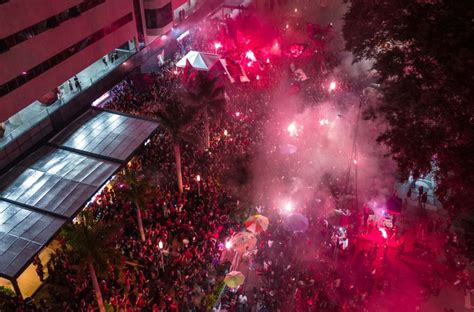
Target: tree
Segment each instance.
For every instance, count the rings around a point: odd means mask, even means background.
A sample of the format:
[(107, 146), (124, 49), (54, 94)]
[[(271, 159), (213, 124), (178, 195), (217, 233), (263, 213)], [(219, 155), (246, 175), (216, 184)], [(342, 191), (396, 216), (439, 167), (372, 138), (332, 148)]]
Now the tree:
[(191, 77), (190, 82), (188, 79), (188, 99), (197, 106), (201, 107), (202, 111), (202, 116), (204, 124), (204, 130), (205, 146), (207, 150), (210, 146), (210, 119), (216, 123), (219, 123), (225, 111), (225, 107), (226, 101), (224, 97), (224, 87), (217, 87), (218, 77), (212, 78), (206, 73), (201, 71)]
[(98, 281), (97, 276), (106, 272), (110, 264), (117, 263), (119, 258), (119, 253), (115, 248), (117, 229), (115, 225), (102, 223), (95, 219), (91, 211), (84, 210), (80, 215), (80, 222), (67, 225), (63, 230), (63, 235), (65, 239), (66, 243), (67, 252), (71, 257), (74, 262), (83, 267), (83, 271), (89, 271), (93, 286), (94, 291), (100, 312), (106, 312), (102, 295)]
[(200, 108), (196, 106), (192, 106), (183, 101), (181, 93), (177, 93), (171, 95), (160, 102), (155, 101), (147, 104), (145, 111), (153, 117), (157, 118), (162, 126), (165, 128), (171, 137), (175, 156), (176, 172), (179, 192), (183, 193), (183, 188), (181, 162), (181, 153), (180, 142), (185, 141), (194, 144), (197, 142), (197, 137), (191, 132), (193, 127), (197, 122), (197, 118)]
[(382, 95), (382, 100), (371, 112), (371, 117), (384, 119), (387, 123), (387, 128), (378, 138), (378, 142), (386, 144), (389, 148), (391, 156), (397, 161), (401, 178), (406, 179), (411, 173), (415, 178), (433, 171), (437, 181), (436, 193), (445, 206), (459, 209), (465, 207), (474, 207), (474, 197), (465, 195), (474, 192), (474, 105), (472, 104), (474, 79), (474, 48), (466, 43), (474, 41), (474, 24), (472, 20), (474, 13), (474, 6), (471, 1), (425, 0), (377, 1), (349, 0), (350, 8), (346, 14), (343, 32), (346, 43), (346, 49), (352, 51), (356, 61), (367, 59), (373, 61), (373, 65)]
[(136, 211), (140, 237), (143, 242), (145, 241), (145, 235), (141, 213), (145, 206), (145, 202), (146, 196), (149, 190), (149, 184), (146, 178), (143, 174), (139, 174), (137, 168), (130, 168), (128, 165), (123, 171), (121, 175), (126, 185), (126, 189), (122, 193), (123, 196), (133, 204), (134, 204)]

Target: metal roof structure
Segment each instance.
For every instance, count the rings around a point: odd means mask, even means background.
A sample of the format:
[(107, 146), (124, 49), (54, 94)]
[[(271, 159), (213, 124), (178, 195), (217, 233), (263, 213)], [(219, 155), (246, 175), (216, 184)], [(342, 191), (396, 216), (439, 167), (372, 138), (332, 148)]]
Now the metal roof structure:
[(72, 218), (84, 204), (119, 168), (120, 164), (48, 146), (44, 146), (22, 161), (3, 176), (0, 182), (0, 199), (7, 200), (42, 213), (68, 219)]
[(0, 276), (12, 280), (18, 277), (38, 252), (50, 242), (63, 225), (71, 220), (102, 187), (130, 158), (136, 151), (154, 132), (158, 126), (156, 122), (116, 113), (91, 109), (70, 124), (47, 143), (22, 160), (0, 177)]
[(31, 259), (31, 255), (36, 255), (49, 240), (61, 227), (67, 221), (64, 219), (48, 215), (25, 209), (24, 207), (0, 200), (0, 271), (2, 276), (9, 277), (13, 277), (25, 267)]
[(121, 162), (125, 161), (134, 151), (138, 146), (144, 142), (157, 127), (156, 122), (106, 111), (91, 109), (80, 117), (72, 124), (64, 129), (50, 141), (51, 144), (63, 148), (88, 153), (113, 160)]

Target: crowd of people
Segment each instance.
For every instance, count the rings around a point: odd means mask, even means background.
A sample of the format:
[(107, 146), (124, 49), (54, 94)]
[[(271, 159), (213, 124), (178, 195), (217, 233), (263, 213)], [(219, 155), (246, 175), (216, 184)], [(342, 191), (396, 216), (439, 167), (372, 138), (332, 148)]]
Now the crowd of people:
[[(214, 290), (218, 278), (222, 279), (228, 267), (219, 261), (225, 239), (240, 230), (242, 215), (248, 211), (233, 192), (227, 192), (223, 184), (226, 179), (237, 186), (244, 183), (236, 177), (229, 159), (247, 158), (262, 137), (261, 131), (262, 122), (258, 120), (266, 106), (259, 107), (258, 99), (253, 99), (255, 107), (251, 109), (248, 104), (254, 91), (228, 90), (229, 94), (235, 94), (235, 99), (227, 106), (228, 114), (220, 124), (211, 125), (211, 146), (209, 150), (189, 144), (181, 144), (184, 191), (181, 195), (176, 188), (175, 163), (171, 138), (164, 128), (160, 130), (134, 159), (130, 169), (146, 178), (149, 190), (146, 206), (142, 212), (146, 241), (141, 241), (136, 222), (136, 206), (124, 194), (124, 181), (120, 174), (115, 179), (113, 184), (105, 188), (88, 206), (99, 222), (112, 222), (120, 224), (123, 229), (117, 237), (116, 249), (121, 253), (122, 263), (119, 267), (110, 265), (109, 270), (98, 278), (105, 304), (115, 311), (206, 311), (209, 307), (209, 296)], [(61, 309), (65, 311), (93, 311), (96, 306), (93, 289), (64, 247), (52, 255), (47, 267), (49, 287), (63, 294), (36, 302), (36, 309), (43, 311)], [(158, 71), (143, 79), (149, 83), (145, 90), (140, 90), (131, 79), (127, 79), (112, 89), (112, 98), (105, 104), (105, 108), (144, 116), (143, 106), (153, 101), (158, 102), (164, 101), (175, 93), (182, 79), (170, 64), (166, 64)], [(25, 301), (26, 310), (33, 310), (33, 305)], [(203, 180), (196, 181), (198, 173)], [(243, 112), (236, 115), (233, 110)], [(43, 275), (44, 270), (38, 267)]]
[[(127, 181), (122, 172), (87, 206), (98, 222), (120, 224), (121, 230), (117, 235), (115, 248), (120, 254), (120, 265), (109, 265), (108, 271), (98, 277), (105, 303), (114, 311), (210, 311), (215, 303), (215, 292), (229, 268), (229, 263), (221, 261), (225, 240), (243, 229), (242, 223), (256, 205), (248, 195), (252, 177), (248, 171), (251, 160), (261, 150), (269, 115), (274, 109), (270, 104), (275, 90), (281, 87), (282, 75), (289, 95), (296, 89), (311, 106), (329, 96), (322, 91), (328, 77), (317, 72), (321, 66), (305, 67), (306, 73), (314, 78), (309, 81), (301, 80), (293, 59), (283, 58), (260, 63), (252, 76), (256, 79), (250, 84), (225, 84), (226, 104), (224, 118), (211, 124), (210, 148), (180, 140), (184, 192), (178, 192), (175, 157), (173, 148), (174, 138), (162, 127), (127, 166), (147, 184), (144, 207), (138, 207), (127, 195)], [(287, 230), (278, 213), (270, 209), (261, 211), (272, 219), (268, 231), (259, 234), (256, 256), (250, 256), (250, 267), (260, 275), (260, 282), (236, 293), (227, 293), (222, 300), (231, 311), (247, 311), (251, 302), (260, 311), (364, 311), (375, 294), (390, 293), (400, 281), (392, 264), (406, 255), (406, 244), (396, 230), (388, 230), (389, 238), (381, 238), (378, 227), (370, 224), (362, 214), (354, 214), (349, 225), (308, 215), (309, 227), (305, 233), (295, 233)], [(112, 89), (112, 99), (105, 104), (105, 108), (135, 115), (149, 115), (150, 103), (163, 103), (182, 88), (184, 73), (174, 67), (174, 62), (192, 49), (216, 53), (215, 37), (228, 48), (220, 51), (226, 57), (237, 59), (244, 57), (246, 52), (238, 49), (237, 39), (234, 20), (212, 20), (209, 25), (199, 25), (178, 43), (178, 51), (173, 61), (164, 62), (159, 70), (143, 78), (145, 86), (139, 88), (132, 79), (126, 79)], [(35, 303), (12, 300), (11, 305), (24, 306), (23, 311), (94, 311), (96, 307), (94, 292), (88, 277), (66, 251), (64, 241), (46, 266), (48, 290), (62, 295), (45, 297)], [(439, 294), (440, 279), (430, 279), (425, 288), (432, 294)], [(145, 240), (141, 239), (136, 218), (136, 209), (142, 209)], [(203, 122), (197, 122), (193, 131), (202, 133)], [(38, 274), (43, 280), (45, 270), (39, 261)], [(373, 242), (364, 240), (374, 232), (379, 234)], [(262, 81), (255, 77), (264, 69), (267, 73)], [(199, 27), (211, 27), (215, 32), (201, 31)], [(448, 245), (455, 245), (451, 236)], [(469, 280), (463, 275), (463, 283)]]

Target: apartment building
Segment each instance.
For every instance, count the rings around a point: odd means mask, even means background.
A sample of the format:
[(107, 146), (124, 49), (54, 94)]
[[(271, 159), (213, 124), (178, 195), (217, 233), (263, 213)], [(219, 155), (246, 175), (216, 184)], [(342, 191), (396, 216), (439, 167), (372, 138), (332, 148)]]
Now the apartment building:
[(0, 148), (19, 137), (34, 125), (48, 118), (56, 109), (119, 65), (126, 66), (126, 59), (155, 40), (190, 13), (196, 8), (197, 0), (12, 0), (1, 0), (0, 5)]

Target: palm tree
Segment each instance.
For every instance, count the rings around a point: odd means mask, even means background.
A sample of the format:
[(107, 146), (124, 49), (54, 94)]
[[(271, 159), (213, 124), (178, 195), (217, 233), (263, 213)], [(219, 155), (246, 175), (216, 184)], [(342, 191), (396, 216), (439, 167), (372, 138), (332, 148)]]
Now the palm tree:
[(206, 150), (210, 147), (210, 119), (217, 123), (219, 123), (225, 111), (225, 107), (226, 101), (224, 97), (224, 88), (216, 86), (219, 77), (212, 78), (205, 72), (200, 71), (194, 76), (192, 81), (188, 81), (188, 98), (191, 102), (196, 104), (201, 107), (204, 124), (204, 133)]
[(197, 116), (200, 110), (200, 107), (189, 105), (183, 101), (181, 96), (178, 92), (177, 94), (173, 94), (160, 102), (150, 102), (144, 111), (148, 112), (152, 116), (158, 119), (160, 123), (167, 131), (171, 137), (175, 156), (176, 171), (179, 193), (183, 192), (182, 172), (181, 165), (181, 156), (180, 141), (186, 141), (193, 144), (197, 143), (197, 136), (191, 133), (192, 128), (197, 122)]
[(66, 252), (70, 255), (72, 260), (82, 266), (83, 271), (89, 271), (91, 278), (95, 295), (100, 312), (106, 312), (103, 300), (97, 277), (97, 273), (102, 274), (106, 272), (109, 265), (118, 262), (119, 254), (115, 247), (117, 229), (115, 225), (98, 222), (94, 217), (91, 211), (84, 210), (80, 215), (80, 222), (67, 225), (63, 230), (63, 235), (66, 241)]
[(142, 241), (145, 241), (145, 235), (141, 213), (145, 206), (145, 202), (146, 196), (149, 190), (149, 184), (145, 176), (137, 174), (138, 172), (134, 168), (130, 168), (127, 166), (122, 172), (122, 177), (126, 185), (126, 189), (122, 193), (125, 198), (133, 204), (135, 205), (137, 216), (137, 222), (138, 224), (140, 237)]

